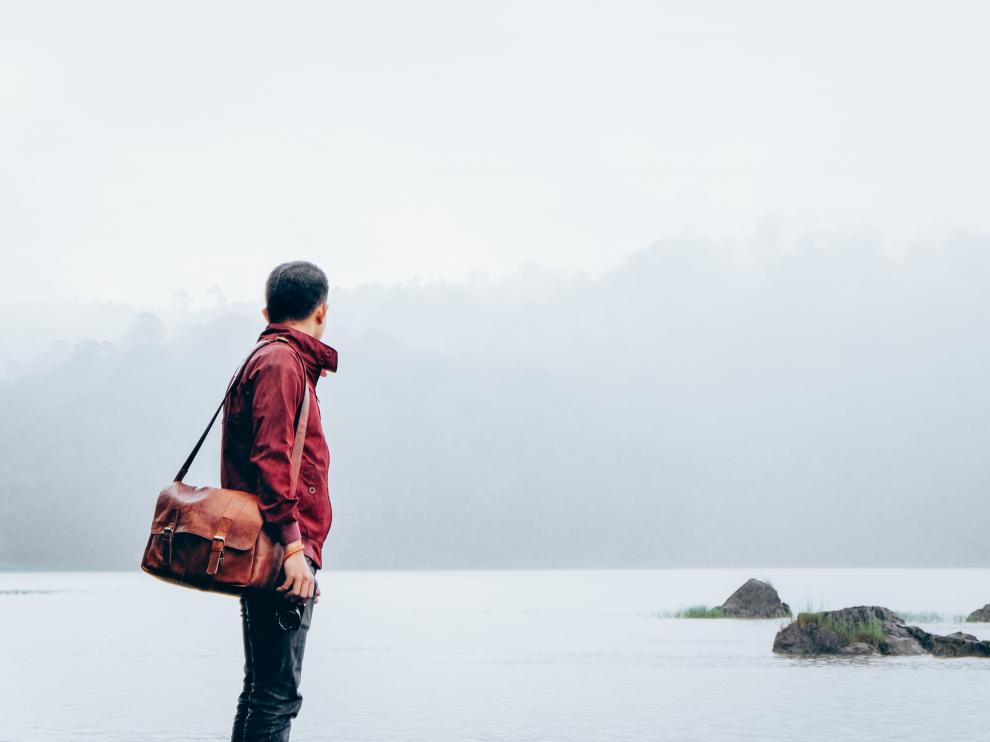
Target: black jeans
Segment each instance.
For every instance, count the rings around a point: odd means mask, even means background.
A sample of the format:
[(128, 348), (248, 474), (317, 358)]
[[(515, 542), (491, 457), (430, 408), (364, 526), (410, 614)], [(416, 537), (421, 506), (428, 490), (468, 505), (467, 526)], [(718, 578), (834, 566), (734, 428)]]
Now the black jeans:
[[(288, 742), (291, 720), (297, 716), (302, 704), (302, 696), (299, 690), (306, 637), (312, 620), (314, 603), (312, 599), (306, 602), (299, 630), (281, 630), (276, 619), (276, 608), (283, 598), (274, 590), (240, 597), (245, 660), (243, 688), (238, 698), (231, 740), (235, 742)], [(306, 560), (315, 575), (318, 569), (307, 555)]]

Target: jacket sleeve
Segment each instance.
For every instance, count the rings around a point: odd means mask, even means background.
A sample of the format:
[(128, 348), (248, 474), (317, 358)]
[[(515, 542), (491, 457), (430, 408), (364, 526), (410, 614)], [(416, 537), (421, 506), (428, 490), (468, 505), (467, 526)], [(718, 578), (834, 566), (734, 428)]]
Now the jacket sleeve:
[(296, 492), (290, 492), (291, 476), (291, 452), (295, 431), (295, 418), (304, 394), (305, 372), (298, 360), (278, 351), (266, 353), (248, 375), (252, 387), (251, 404), (253, 439), (250, 460), (257, 467), (258, 479), (256, 490), (262, 515), (283, 545), (301, 539)]

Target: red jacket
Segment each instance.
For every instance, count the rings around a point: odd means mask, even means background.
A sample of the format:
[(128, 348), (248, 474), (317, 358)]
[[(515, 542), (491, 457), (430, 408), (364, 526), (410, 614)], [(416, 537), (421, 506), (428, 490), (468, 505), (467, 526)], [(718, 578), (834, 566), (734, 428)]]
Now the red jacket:
[[(292, 349), (280, 342), (268, 344), (253, 354), (243, 371), (241, 380), (231, 391), (224, 403), (221, 449), (221, 487), (258, 493), (260, 506), (266, 525), (274, 539), (286, 544), (302, 538), (305, 555), (309, 556), (318, 568), (322, 568), (322, 548), (330, 528), (332, 517), (328, 483), (330, 456), (323, 429), (315, 386), (324, 369), (335, 373), (337, 366), (337, 351), (318, 339), (283, 323), (269, 323), (259, 335), (258, 341), (279, 335), (291, 342)], [(290, 456), (297, 414), (303, 398), (304, 383), (310, 384), (310, 405), (298, 484), (295, 492), (290, 492)], [(304, 374), (299, 355), (306, 366)]]

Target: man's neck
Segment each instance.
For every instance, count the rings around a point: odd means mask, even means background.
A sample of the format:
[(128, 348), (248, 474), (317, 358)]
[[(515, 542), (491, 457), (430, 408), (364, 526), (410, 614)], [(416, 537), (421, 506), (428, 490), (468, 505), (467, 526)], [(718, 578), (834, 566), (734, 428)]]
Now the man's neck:
[(290, 321), (286, 321), (285, 324), (299, 331), (309, 335), (319, 340), (316, 330), (316, 325), (312, 322)]

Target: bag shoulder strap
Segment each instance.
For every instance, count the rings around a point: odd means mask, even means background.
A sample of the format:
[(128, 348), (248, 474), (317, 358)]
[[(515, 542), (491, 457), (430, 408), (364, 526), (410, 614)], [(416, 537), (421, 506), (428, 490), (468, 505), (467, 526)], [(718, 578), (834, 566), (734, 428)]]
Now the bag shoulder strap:
[(302, 365), (304, 381), (304, 395), (300, 407), (290, 459), (291, 474), (290, 479), (290, 494), (294, 494), (301, 465), (301, 459), (308, 418), (309, 404), (309, 380), (306, 373), (305, 365), (296, 351), (285, 338), (278, 336), (273, 339), (263, 341), (257, 344), (247, 356), (235, 372), (218, 407), (191, 452), (174, 478), (174, 482), (181, 482), (187, 473), (221, 410), (230, 392), (239, 381), (248, 362), (253, 355), (264, 346), (280, 341), (287, 344)]

